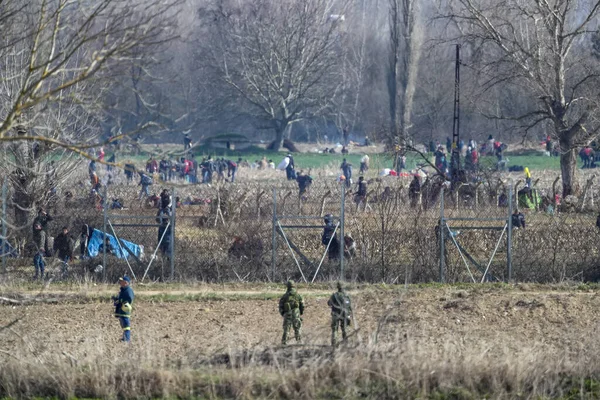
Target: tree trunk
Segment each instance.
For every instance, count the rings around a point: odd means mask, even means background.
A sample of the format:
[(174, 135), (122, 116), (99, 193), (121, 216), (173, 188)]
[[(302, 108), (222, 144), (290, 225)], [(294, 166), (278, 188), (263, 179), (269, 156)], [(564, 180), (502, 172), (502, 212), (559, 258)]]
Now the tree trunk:
[[(34, 161), (34, 155), (32, 149), (31, 143), (27, 141), (20, 141), (12, 144), (11, 148), (11, 152), (14, 157), (17, 168), (12, 174), (10, 181), (14, 192), (13, 198), (15, 217), (15, 224), (20, 230), (29, 224), (29, 218), (34, 201), (31, 190), (31, 183), (34, 177), (33, 172), (35, 170)], [(23, 132), (18, 134), (24, 134), (24, 129)]]
[(387, 86), (390, 123), (389, 130), (389, 146), (393, 147), (394, 141), (398, 132), (398, 83), (397, 79), (398, 73), (400, 38), (400, 14), (399, 5), (396, 0), (390, 0), (389, 5), (388, 17), (389, 31), (389, 61), (387, 75)]
[[(14, 195), (13, 200), (14, 204), (15, 222), (16, 227), (23, 228), (29, 225), (29, 217), (31, 213), (31, 209), (34, 203), (30, 195), (21, 186), (17, 184), (13, 184)], [(26, 229), (18, 232), (24, 232), (26, 235), (27, 230)]]
[(389, 129), (390, 145), (392, 145), (393, 140), (397, 133), (397, 91), (398, 93), (397, 84), (397, 59), (394, 59), (389, 67), (388, 75), (387, 80), (387, 87), (389, 104), (389, 110), (390, 124)]
[(286, 126), (282, 128), (277, 128), (276, 131), (276, 137), (274, 141), (269, 145), (269, 150), (278, 151), (280, 150), (283, 144), (284, 136), (286, 130)]
[[(577, 159), (577, 149), (573, 148), (569, 150), (563, 151), (560, 157), (561, 172), (563, 191), (562, 195), (563, 199), (567, 196), (572, 195), (576, 195), (579, 191), (579, 187), (578, 183), (576, 179)], [(562, 139), (561, 141), (561, 147), (563, 146)]]

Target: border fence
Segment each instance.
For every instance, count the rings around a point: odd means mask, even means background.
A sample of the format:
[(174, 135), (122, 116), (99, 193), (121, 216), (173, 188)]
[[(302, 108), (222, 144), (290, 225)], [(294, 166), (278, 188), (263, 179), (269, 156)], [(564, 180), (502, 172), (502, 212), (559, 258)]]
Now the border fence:
[[(70, 229), (77, 258), (69, 266), (69, 279), (88, 279), (113, 281), (125, 272), (138, 280), (223, 282), (228, 281), (281, 281), (287, 279), (310, 282), (339, 279), (361, 282), (407, 283), (516, 281), (527, 282), (596, 281), (600, 276), (600, 256), (593, 188), (584, 203), (576, 205), (575, 212), (558, 212), (555, 204), (529, 198), (524, 200), (512, 183), (493, 186), (483, 184), (465, 185), (452, 192), (443, 182), (427, 181), (415, 192), (410, 190), (410, 178), (380, 178), (369, 181), (367, 196), (356, 196), (355, 187), (319, 178), (300, 196), (295, 181), (222, 183), (211, 185), (176, 185), (170, 187), (173, 203), (172, 212), (164, 221), (157, 218), (156, 196), (138, 200), (138, 186), (132, 185), (109, 186), (100, 197), (83, 187), (72, 193), (58, 193), (47, 209), (53, 220), (48, 226), (49, 245), (64, 225)], [(4, 185), (2, 191), (2, 280), (30, 279), (34, 275), (30, 226), (17, 226), (10, 188)], [(341, 246), (338, 257), (330, 256), (329, 243), (322, 244), (323, 217), (330, 214)], [(59, 280), (58, 259), (47, 256), (47, 272)], [(513, 226), (513, 206), (525, 215), (526, 228)], [(84, 229), (97, 235), (92, 252), (83, 234)], [(554, 192), (540, 190), (540, 195), (551, 199)], [(115, 201), (122, 203), (124, 209), (112, 208)]]

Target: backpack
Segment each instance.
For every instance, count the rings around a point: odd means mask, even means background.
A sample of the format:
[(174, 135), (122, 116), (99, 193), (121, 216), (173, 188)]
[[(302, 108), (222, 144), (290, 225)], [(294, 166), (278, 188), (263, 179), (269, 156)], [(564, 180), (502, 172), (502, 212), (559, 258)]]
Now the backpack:
[(341, 317), (348, 317), (350, 312), (349, 306), (350, 304), (350, 299), (346, 294), (341, 292), (334, 293), (334, 300), (332, 306), (332, 312), (338, 313)]
[(299, 308), (299, 303), (295, 294), (288, 294), (287, 299), (285, 302), (284, 307), (284, 311), (287, 312)]
[(350, 300), (348, 296), (344, 293), (341, 297), (342, 297), (342, 309), (344, 316), (348, 317), (350, 313)]
[(142, 185), (146, 185), (148, 186), (153, 184), (153, 179), (149, 176), (144, 174), (143, 176), (142, 174), (142, 180), (141, 178)]
[(299, 306), (299, 304), (297, 300), (295, 295), (290, 295), (288, 298), (288, 302), (290, 306), (291, 309), (297, 309)]

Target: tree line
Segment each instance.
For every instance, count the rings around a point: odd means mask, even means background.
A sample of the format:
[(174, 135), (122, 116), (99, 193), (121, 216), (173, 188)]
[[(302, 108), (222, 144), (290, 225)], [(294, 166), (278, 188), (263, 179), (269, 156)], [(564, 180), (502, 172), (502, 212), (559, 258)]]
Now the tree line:
[[(58, 155), (77, 164), (76, 154), (87, 154), (89, 148), (111, 141), (141, 139), (180, 142), (184, 131), (196, 139), (233, 131), (271, 142), (272, 149), (280, 149), (284, 139), (305, 140), (339, 139), (344, 132), (355, 140), (367, 136), (391, 145), (442, 140), (451, 134), (454, 81), (454, 44), (462, 45), (461, 126), (463, 139), (482, 139), (490, 135), (510, 143), (525, 138), (535, 141), (547, 134), (560, 145), (563, 195), (577, 194), (576, 149), (597, 139), (597, 121), (600, 36), (598, 32), (599, 0), (438, 0), (426, 2), (422, 0), (134, 0), (126, 2), (114, 0), (34, 0), (27, 2), (9, 0), (0, 3), (0, 58), (0, 139), (3, 143), (3, 174), (10, 178), (21, 208), (29, 210), (42, 200), (31, 193), (39, 189), (36, 177), (47, 176), (46, 164)], [(65, 179), (74, 168), (66, 161), (55, 168), (64, 170), (57, 179)]]

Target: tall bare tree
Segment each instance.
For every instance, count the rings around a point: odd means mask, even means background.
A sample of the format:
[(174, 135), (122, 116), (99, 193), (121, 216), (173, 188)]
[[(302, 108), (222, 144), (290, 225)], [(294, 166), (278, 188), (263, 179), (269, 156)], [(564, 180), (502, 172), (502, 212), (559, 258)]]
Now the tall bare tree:
[(343, 22), (330, 16), (335, 12), (344, 12), (340, 6), (334, 9), (332, 0), (262, 0), (243, 2), (228, 0), (211, 0), (206, 8), (202, 8), (198, 13), (207, 28), (202, 34), (205, 42), (209, 42), (199, 56), (199, 62), (208, 62), (219, 80), (225, 84), (227, 91), (221, 89), (222, 95), (230, 95), (238, 111), (242, 107), (248, 107), (253, 117), (266, 122), (267, 126), (275, 132), (275, 139), (272, 147), (277, 150), (281, 147), (286, 130), (294, 123), (323, 110), (330, 95), (334, 77), (332, 73), (337, 64), (340, 40), (338, 27)]
[[(331, 106), (331, 116), (340, 132), (346, 129), (352, 132), (356, 129), (361, 130), (368, 126), (365, 116), (365, 102), (367, 87), (372, 82), (368, 82), (368, 70), (378, 63), (373, 55), (374, 49), (368, 47), (375, 41), (374, 22), (379, 19), (373, 7), (373, 2), (363, 0), (358, 2), (354, 2), (345, 15), (335, 16), (342, 19), (343, 43), (342, 53), (339, 59), (338, 77), (336, 81), (338, 85), (332, 97)], [(379, 95), (371, 88), (370, 92), (374, 97)]]
[(457, 38), (467, 42), (473, 50), (473, 65), (485, 78), (480, 87), (485, 94), (492, 87), (514, 85), (523, 88), (522, 95), (528, 97), (527, 106), (516, 113), (509, 113), (504, 110), (488, 115), (493, 118), (515, 120), (525, 133), (540, 124), (560, 145), (563, 196), (578, 194), (576, 175), (577, 147), (588, 143), (596, 137), (600, 126), (596, 116), (599, 110), (597, 86), (600, 78), (600, 69), (597, 61), (590, 57), (591, 37), (599, 21), (600, 1), (550, 0), (523, 1), (519, 0), (457, 0), (447, 3), (443, 16), (452, 19), (458, 28)]
[[(123, 2), (116, 0), (100, 0), (92, 2), (65, 0), (33, 0), (26, 2), (9, 1), (0, 3), (0, 26), (4, 34), (0, 44), (0, 57), (3, 61), (0, 65), (0, 142), (4, 143), (0, 169), (11, 182), (17, 227), (24, 228), (33, 208), (44, 205), (49, 198), (50, 189), (72, 174), (74, 163), (82, 162), (75, 154), (85, 154), (90, 147), (97, 146), (101, 121), (106, 111), (102, 100), (114, 83), (120, 64), (174, 37), (174, 17), (180, 0), (160, 0)], [(49, 165), (52, 159), (57, 161), (55, 166)]]
[[(18, 89), (8, 94), (9, 101), (2, 105), (0, 120), (0, 138), (4, 138), (21, 116), (36, 105), (54, 101), (61, 92), (85, 80), (105, 78), (104, 72), (110, 71), (110, 66), (127, 57), (135, 56), (134, 51), (168, 40), (172, 37), (172, 14), (180, 0), (153, 0), (149, 2), (134, 1), (125, 3), (115, 0), (103, 0), (92, 2), (83, 2), (67, 0), (35, 0), (7, 15), (0, 13), (0, 25), (5, 25), (3, 49), (22, 56), (23, 67), (17, 77), (12, 77), (17, 83)], [(1, 4), (14, 4), (10, 1)]]
[(411, 125), (411, 117), (413, 109), (413, 99), (417, 77), (419, 61), (421, 52), (422, 38), (418, 5), (418, 0), (389, 0), (389, 62), (387, 70), (387, 85), (389, 101), (390, 129), (390, 142), (398, 141), (402, 143), (408, 137), (408, 130)]

